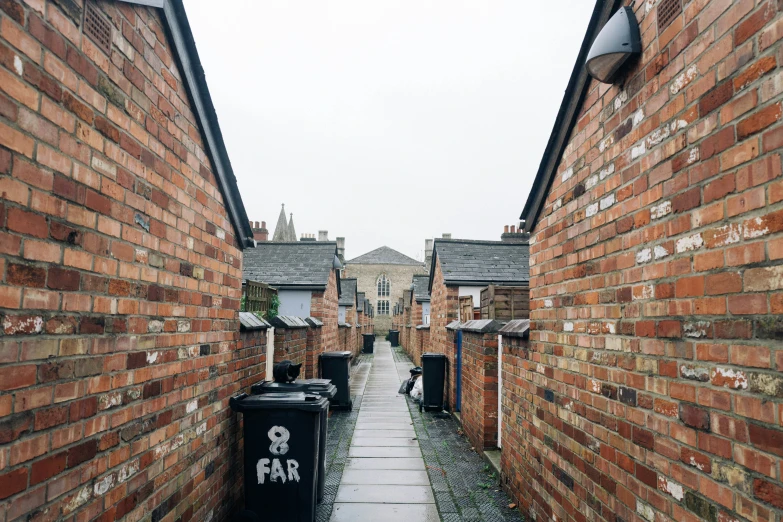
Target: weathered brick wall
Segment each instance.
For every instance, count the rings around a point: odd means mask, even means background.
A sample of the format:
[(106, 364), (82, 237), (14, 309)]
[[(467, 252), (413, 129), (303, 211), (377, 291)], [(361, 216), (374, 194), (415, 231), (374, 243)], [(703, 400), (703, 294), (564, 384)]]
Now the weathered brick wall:
[(290, 360), (295, 364), (303, 364), (303, 368), (307, 370), (308, 342), (308, 332), (312, 328), (275, 328), (274, 337), (274, 363), (286, 360)]
[[(514, 499), (519, 499), (522, 505), (529, 506), (536, 491), (530, 487), (530, 478), (537, 475), (538, 465), (529, 449), (533, 441), (542, 437), (537, 431), (538, 418), (530, 416), (530, 403), (537, 392), (532, 380), (534, 368), (529, 358), (528, 341), (519, 337), (503, 335), (502, 341), (503, 351), (502, 372), (503, 382), (502, 413), (503, 417), (501, 463), (501, 483)], [(536, 501), (541, 502), (539, 495)]]
[(324, 292), (313, 292), (311, 299), (311, 316), (320, 320), (323, 322), (322, 339), (325, 351), (339, 351), (338, 322), (339, 310), (336, 271), (332, 270), (329, 277), (329, 281)]
[(783, 424), (782, 273), (783, 218), (780, 147), (783, 142), (783, 127), (780, 123), (783, 55), (781, 3), (770, 1), (684, 1), (684, 11), (659, 35), (654, 1), (633, 3), (641, 27), (644, 52), (622, 86), (592, 83), (534, 234), (531, 255), (532, 331), (527, 393), (513, 398), (523, 406), (518, 415), (530, 423), (529, 468), (521, 474), (532, 494), (520, 503), (543, 519), (578, 520), (779, 520), (783, 514)]
[(475, 448), (479, 450), (497, 447), (498, 415), (498, 333), (482, 333), (463, 330), (462, 353), (461, 416), (461, 420), (464, 432)]
[(436, 260), (431, 295), (431, 311), (430, 338), (428, 342), (432, 352), (445, 354), (447, 358), (447, 375), (446, 379), (447, 395), (447, 407), (452, 408), (455, 403), (456, 391), (454, 376), (455, 369), (454, 362), (455, 355), (453, 337), (448, 334), (445, 326), (458, 319), (458, 287), (447, 287), (444, 282), (439, 260)]
[(417, 365), (421, 366), (421, 355), (426, 352), (430, 351), (429, 349), (430, 341), (430, 337), (431, 333), (429, 328), (423, 328), (421, 329), (416, 329), (416, 341), (417, 341), (414, 361)]
[(322, 327), (315, 327), (311, 326), (307, 330), (306, 338), (307, 342), (305, 365), (303, 372), (305, 378), (317, 378), (319, 374), (319, 359), (320, 355), (324, 350), (324, 346), (322, 338)]
[(227, 400), (263, 370), (262, 349), (238, 344), (241, 255), (163, 26), (156, 10), (105, 1), (97, 4), (114, 26), (110, 57), (81, 33), (81, 2), (5, 1), (0, 4), (0, 312), (3, 325), (0, 358), (0, 520), (111, 519), (167, 519), (227, 519), (242, 485), (235, 466), (241, 436)]
[(339, 350), (344, 351), (351, 351), (351, 345), (350, 340), (351, 328), (342, 326), (338, 328), (338, 340)]

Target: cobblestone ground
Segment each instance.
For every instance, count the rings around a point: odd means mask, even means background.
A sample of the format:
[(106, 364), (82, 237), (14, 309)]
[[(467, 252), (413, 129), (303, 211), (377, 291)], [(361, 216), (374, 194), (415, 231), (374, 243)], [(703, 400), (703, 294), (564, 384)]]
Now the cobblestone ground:
[(362, 391), (366, 382), (372, 362), (373, 354), (361, 354), (352, 367), (351, 380), (353, 411), (332, 411), (329, 419), (328, 426), (326, 462), (326, 483), (323, 501), (316, 508), (316, 521), (321, 522), (328, 522), (330, 518), (348, 454), (352, 436), (355, 427), (362, 398)]
[[(508, 507), (511, 502), (510, 498), (500, 489), (499, 480), (491, 467), (474, 451), (465, 436), (460, 434), (458, 424), (449, 414), (432, 412), (419, 412), (417, 404), (408, 397), (409, 407), (440, 515), (442, 521), (453, 522), (480, 522), (521, 522), (525, 520), (521, 513)], [(396, 363), (414, 366), (401, 348), (394, 348), (393, 351)]]

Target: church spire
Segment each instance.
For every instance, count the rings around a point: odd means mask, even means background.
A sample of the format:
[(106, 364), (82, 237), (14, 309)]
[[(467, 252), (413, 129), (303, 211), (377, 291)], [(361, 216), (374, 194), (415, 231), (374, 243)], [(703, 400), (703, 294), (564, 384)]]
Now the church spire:
[(283, 203), (282, 205), (281, 211), (275, 228), (272, 241), (287, 241), (289, 227), (287, 221), (285, 213), (285, 207)]
[(297, 237), (294, 225), (293, 219), (293, 215), (291, 212), (290, 216), (290, 220), (288, 224), (288, 231), (289, 241), (297, 241)]

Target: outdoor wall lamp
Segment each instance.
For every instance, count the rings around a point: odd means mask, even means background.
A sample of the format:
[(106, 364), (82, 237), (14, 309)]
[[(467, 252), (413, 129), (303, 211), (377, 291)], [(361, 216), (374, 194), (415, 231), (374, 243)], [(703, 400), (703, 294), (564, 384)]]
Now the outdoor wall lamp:
[(603, 83), (611, 83), (614, 76), (622, 65), (632, 56), (641, 52), (641, 40), (639, 26), (631, 7), (622, 7), (607, 22), (595, 39), (588, 54), (586, 65), (589, 74), (594, 78)]

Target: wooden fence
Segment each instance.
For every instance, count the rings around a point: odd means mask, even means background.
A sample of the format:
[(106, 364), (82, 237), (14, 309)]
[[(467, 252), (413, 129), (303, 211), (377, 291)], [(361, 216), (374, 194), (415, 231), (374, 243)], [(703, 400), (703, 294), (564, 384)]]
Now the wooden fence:
[(264, 283), (247, 280), (243, 282), (243, 303), (244, 301), (243, 311), (256, 312), (265, 315), (269, 309), (271, 305), (272, 296), (277, 294), (277, 290)]
[(529, 287), (509, 287), (491, 285), (481, 291), (481, 319), (494, 319), (502, 321), (507, 321), (517, 319), (529, 319), (530, 315)]

